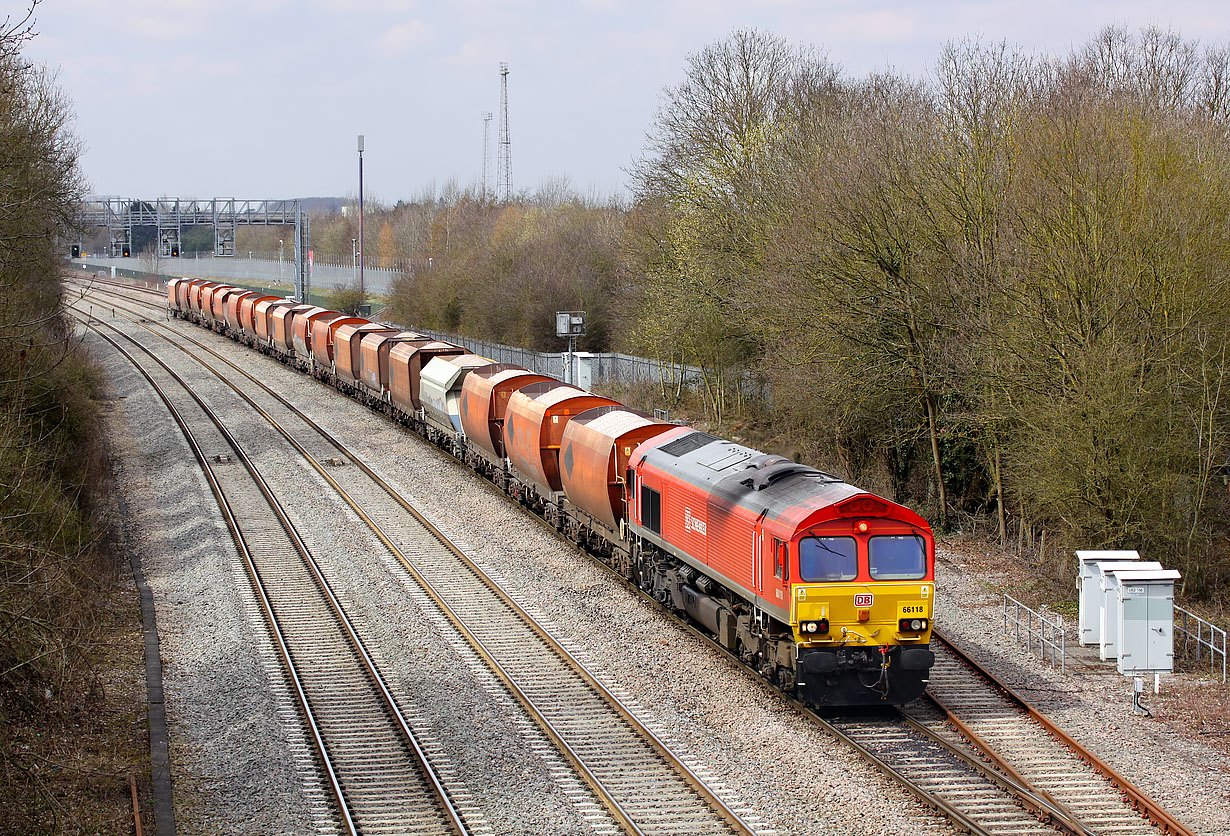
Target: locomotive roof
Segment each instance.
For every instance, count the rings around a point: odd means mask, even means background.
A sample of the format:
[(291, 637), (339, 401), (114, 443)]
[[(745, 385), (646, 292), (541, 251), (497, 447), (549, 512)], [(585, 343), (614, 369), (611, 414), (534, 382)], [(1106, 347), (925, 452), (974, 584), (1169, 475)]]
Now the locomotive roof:
[(654, 446), (643, 450), (644, 461), (674, 478), (701, 488), (714, 499), (745, 508), (758, 515), (765, 512), (767, 517), (790, 525), (799, 523), (812, 512), (865, 492), (832, 475), (806, 465), (694, 430), (675, 436), (668, 435), (664, 444), (652, 439), (646, 443)]

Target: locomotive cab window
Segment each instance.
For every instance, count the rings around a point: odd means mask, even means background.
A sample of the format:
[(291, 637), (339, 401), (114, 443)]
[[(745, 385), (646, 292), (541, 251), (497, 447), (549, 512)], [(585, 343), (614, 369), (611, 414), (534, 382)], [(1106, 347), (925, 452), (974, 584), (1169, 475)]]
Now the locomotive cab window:
[(641, 484), (641, 512), (642, 524), (651, 531), (660, 534), (661, 530), (660, 492)]
[(807, 582), (852, 581), (857, 575), (857, 546), (854, 537), (807, 537), (800, 541), (799, 547), (800, 569), (800, 579)]
[(785, 582), (789, 581), (788, 555), (786, 543), (777, 538), (773, 538), (774, 577)]
[(925, 578), (927, 569), (925, 544), (922, 538), (916, 535), (903, 535), (899, 536), (872, 536), (869, 541), (869, 566), (871, 578), (878, 580), (915, 580)]

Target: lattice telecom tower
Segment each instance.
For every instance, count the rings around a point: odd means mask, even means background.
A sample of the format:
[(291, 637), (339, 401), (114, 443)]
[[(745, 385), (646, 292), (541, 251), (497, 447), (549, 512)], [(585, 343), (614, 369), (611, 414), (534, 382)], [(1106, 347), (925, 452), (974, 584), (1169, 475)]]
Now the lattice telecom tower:
[(511, 159), (511, 143), (509, 131), (508, 103), (507, 88), (508, 66), (507, 62), (500, 62), (501, 86), (501, 108), (499, 132), (498, 190), (500, 202), (509, 202), (512, 198)]
[(485, 111), (482, 113), (483, 123), (482, 177), (481, 186), (482, 201), (487, 202), (489, 191), (489, 178), (488, 174), (489, 164), (489, 126), (493, 116), (492, 112)]

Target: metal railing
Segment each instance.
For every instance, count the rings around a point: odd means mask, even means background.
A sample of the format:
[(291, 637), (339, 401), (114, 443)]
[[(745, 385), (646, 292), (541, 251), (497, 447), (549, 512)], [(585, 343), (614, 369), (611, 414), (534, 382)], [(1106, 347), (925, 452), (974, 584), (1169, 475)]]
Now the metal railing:
[(1003, 621), (1005, 634), (1013, 634), (1018, 645), (1023, 642), (1028, 650), (1033, 651), (1036, 646), (1041, 657), (1054, 665), (1058, 665), (1062, 672), (1066, 672), (1066, 639), (1061, 615), (1055, 613), (1055, 620), (1050, 619), (1004, 593)]
[(1185, 658), (1191, 658), (1194, 654), (1194, 660), (1198, 666), (1202, 661), (1202, 656), (1207, 653), (1212, 677), (1217, 675), (1217, 659), (1220, 655), (1222, 683), (1227, 682), (1227, 632), (1187, 610), (1176, 605), (1174, 609), (1175, 614), (1174, 629), (1176, 636), (1182, 636), (1183, 640), (1182, 652)]

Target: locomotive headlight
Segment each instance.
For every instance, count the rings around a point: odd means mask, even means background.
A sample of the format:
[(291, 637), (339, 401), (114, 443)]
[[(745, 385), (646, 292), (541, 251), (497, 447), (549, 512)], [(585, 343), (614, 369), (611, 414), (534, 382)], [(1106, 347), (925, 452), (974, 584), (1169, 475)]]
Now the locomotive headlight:
[(920, 619), (915, 619), (911, 621), (911, 627), (912, 629), (921, 631), (925, 626), (925, 622)]
[(918, 632), (925, 631), (928, 627), (928, 620), (924, 618), (920, 619), (910, 619), (904, 618), (899, 620), (899, 632)]
[(799, 623), (799, 632), (807, 634), (828, 633), (829, 625), (827, 619), (821, 619), (818, 621), (804, 621)]

